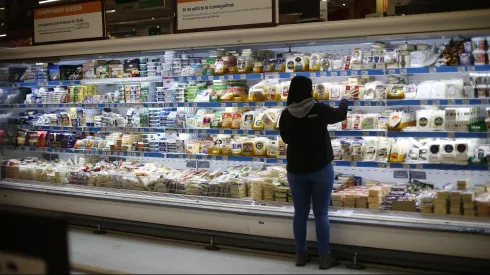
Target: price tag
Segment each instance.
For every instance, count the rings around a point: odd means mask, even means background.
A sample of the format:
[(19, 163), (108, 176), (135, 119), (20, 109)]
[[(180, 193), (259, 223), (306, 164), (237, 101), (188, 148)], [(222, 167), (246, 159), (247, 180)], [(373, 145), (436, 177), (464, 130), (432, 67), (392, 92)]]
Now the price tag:
[(219, 76), (219, 80), (225, 80), (225, 76)]
[(376, 101), (376, 106), (384, 106), (384, 102), (378, 101), (377, 103)]
[(232, 107), (238, 107), (238, 103), (232, 103)]
[(244, 108), (245, 107), (249, 107), (249, 103), (243, 103)]
[(36, 151), (39, 152), (46, 152), (47, 150), (47, 148), (36, 148)]
[(45, 86), (47, 86), (47, 83), (45, 82), (39, 82), (36, 84), (40, 87)]
[(238, 135), (238, 130), (232, 130), (232, 134), (234, 135)]
[(201, 130), (201, 132), (199, 133), (203, 134), (207, 134), (207, 130)]
[(437, 71), (438, 70), (434, 67), (430, 67), (429, 69), (429, 73), (436, 73)]
[(361, 103), (359, 101), (355, 101), (354, 104), (354, 106), (361, 106)]
[(370, 136), (370, 133), (368, 132), (362, 132), (362, 135), (365, 136)]
[(279, 78), (278, 74), (271, 73), (267, 73), (264, 75), (264, 79), (268, 80), (275, 79)]
[(184, 107), (186, 108), (190, 107), (190, 104), (188, 103), (184, 103)]
[(261, 135), (261, 132), (260, 131), (257, 131), (250, 133), (257, 136), (259, 136)]
[(448, 138), (455, 138), (455, 132), (448, 132), (447, 135), (448, 133)]
[(336, 72), (331, 72), (330, 75), (333, 76), (338, 76), (338, 73)]
[(212, 155), (214, 156), (211, 156), (211, 160), (217, 161), (216, 160), (216, 156)]
[(475, 72), (475, 67), (473, 66), (468, 66), (467, 68), (468, 72)]
[(354, 213), (354, 211), (352, 210), (337, 210), (335, 213), (336, 216), (340, 216), (349, 217), (353, 215)]
[(318, 75), (317, 74), (313, 72), (314, 73), (310, 73), (310, 78), (314, 78)]
[(336, 103), (334, 102), (329, 102), (329, 106), (335, 108), (336, 107)]
[(256, 102), (256, 107), (264, 107), (265, 106), (264, 102)]
[(386, 164), (384, 163), (379, 163), (378, 166), (378, 168), (386, 168)]
[(370, 101), (366, 101), (365, 103), (364, 101), (364, 106), (372, 106), (372, 103)]
[(320, 76), (325, 76), (323, 77), (327, 76), (327, 72), (322, 72), (321, 71)]
[(449, 99), (448, 101), (448, 105), (455, 105), (456, 104), (456, 100), (452, 99)]
[(277, 160), (277, 164), (282, 165), (283, 165), (283, 160)]
[(223, 108), (227, 107), (227, 104), (225, 103), (221, 103), (221, 107)]
[(396, 71), (394, 70), (388, 70), (388, 74), (391, 75), (395, 75), (396, 73)]
[(278, 101), (277, 106), (282, 107), (284, 106), (284, 102), (279, 102)]
[(368, 76), (369, 75), (369, 71), (361, 71), (361, 75), (364, 76)]
[(416, 169), (420, 169), (420, 170), (424, 169), (424, 166), (421, 164), (417, 164), (416, 167)]
[(14, 83), (13, 82), (12, 87), (16, 88), (20, 87), (20, 83)]
[(429, 105), (428, 101), (426, 100), (421, 100), (420, 103), (420, 105)]
[(400, 72), (400, 74), (405, 75), (407, 75), (408, 74), (407, 69), (401, 69)]
[(336, 132), (329, 132), (330, 137), (335, 138), (336, 136)]
[(296, 75), (296, 73), (291, 73), (290, 76), (292, 78), (294, 78)]
[(247, 79), (247, 75), (245, 74), (241, 74), (240, 77), (241, 80), (246, 80)]
[(352, 72), (351, 70), (351, 75), (357, 75), (360, 73), (358, 71), (354, 70)]
[(189, 129), (185, 129), (185, 133), (188, 134), (191, 132)]
[(347, 76), (348, 75), (346, 71), (343, 71), (339, 74), (342, 76)]
[(182, 155), (178, 155), (179, 160), (180, 159), (183, 159), (185, 157)]
[(432, 105), (440, 106), (441, 102), (440, 104), (440, 100), (433, 100), (432, 103)]
[(458, 72), (462, 73), (465, 72), (466, 72), (466, 68), (463, 66), (459, 66), (458, 68)]
[(192, 106), (193, 108), (197, 108), (198, 106), (198, 104), (197, 103), (193, 103)]
[(184, 77), (179, 77), (178, 81), (181, 82), (185, 81), (184, 80)]
[(406, 169), (410, 169), (411, 168), (409, 164), (403, 164), (403, 168)]
[(228, 75), (228, 80), (234, 80), (234, 76), (232, 75)]
[(222, 157), (223, 161), (228, 161), (228, 156), (224, 156)]
[(480, 104), (484, 105), (488, 105), (489, 104), (489, 100), (487, 99), (482, 99), (480, 103)]
[(254, 157), (253, 160), (253, 162), (260, 162), (258, 163), (262, 162), (262, 159), (259, 157)]
[(386, 132), (378, 131), (377, 134), (378, 137), (382, 137), (386, 136)]
[(353, 167), (357, 167), (357, 162), (356, 161), (352, 161), (351, 163), (350, 161), (350, 166)]
[(470, 105), (470, 100), (464, 99), (466, 100), (462, 100), (462, 104), (465, 105)]
[(219, 130), (219, 134), (225, 134), (225, 131), (223, 130)]

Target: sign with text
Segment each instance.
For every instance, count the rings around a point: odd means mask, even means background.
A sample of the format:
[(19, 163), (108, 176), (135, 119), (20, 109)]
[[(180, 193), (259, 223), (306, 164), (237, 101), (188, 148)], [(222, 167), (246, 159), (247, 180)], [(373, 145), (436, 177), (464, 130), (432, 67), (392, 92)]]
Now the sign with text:
[(273, 26), (276, 24), (277, 12), (277, 0), (177, 0), (175, 32), (189, 32), (194, 31), (227, 29), (240, 28)]
[(104, 5), (102, 0), (65, 5), (61, 5), (43, 8), (34, 9), (33, 13), (34, 23), (34, 31), (33, 40), (34, 44), (41, 44), (65, 42), (72, 42), (76, 41), (102, 39), (105, 38)]

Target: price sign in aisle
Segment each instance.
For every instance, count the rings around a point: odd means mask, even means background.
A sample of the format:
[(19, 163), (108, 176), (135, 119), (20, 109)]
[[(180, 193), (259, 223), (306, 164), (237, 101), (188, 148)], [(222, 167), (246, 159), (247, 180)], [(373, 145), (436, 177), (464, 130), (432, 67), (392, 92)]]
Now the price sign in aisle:
[(192, 32), (200, 30), (208, 30), (231, 29), (235, 27), (258, 27), (275, 26), (277, 23), (278, 15), (278, 0), (185, 0), (177, 0), (175, 11), (176, 15), (174, 25), (174, 30), (176, 33), (181, 32)]
[(102, 0), (95, 0), (89, 2), (73, 4), (63, 4), (47, 7), (37, 8), (33, 10), (34, 26), (33, 44), (41, 44), (65, 42), (71, 42), (85, 40), (105, 39), (106, 29), (104, 21), (104, 4)]

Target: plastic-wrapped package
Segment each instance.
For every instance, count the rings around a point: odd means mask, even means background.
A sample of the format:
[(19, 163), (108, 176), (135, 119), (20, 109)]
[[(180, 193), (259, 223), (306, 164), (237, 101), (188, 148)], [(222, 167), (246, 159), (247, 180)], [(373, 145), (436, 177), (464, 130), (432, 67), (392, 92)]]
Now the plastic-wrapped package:
[(390, 138), (380, 138), (380, 139), (378, 143), (378, 148), (376, 154), (376, 161), (379, 162), (387, 162), (390, 156), (391, 152), (392, 143), (392, 139)]

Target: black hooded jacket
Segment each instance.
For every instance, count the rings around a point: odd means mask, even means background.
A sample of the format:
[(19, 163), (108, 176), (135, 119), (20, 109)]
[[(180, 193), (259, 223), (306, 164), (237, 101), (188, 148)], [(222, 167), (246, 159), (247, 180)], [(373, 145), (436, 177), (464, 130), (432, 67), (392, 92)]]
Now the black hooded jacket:
[[(330, 137), (327, 129), (327, 125), (336, 123), (346, 120), (348, 109), (348, 99), (342, 99), (339, 108), (333, 108), (327, 105), (320, 103), (314, 103), (313, 107), (306, 108), (304, 112), (298, 111), (294, 112), (294, 117), (291, 111), (287, 109), (282, 112), (279, 124), (281, 138), (288, 145), (287, 154), (287, 172), (294, 174), (302, 174), (314, 172), (323, 168), (328, 164), (332, 162), (334, 158)], [(312, 98), (307, 100), (313, 100)]]

